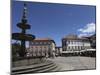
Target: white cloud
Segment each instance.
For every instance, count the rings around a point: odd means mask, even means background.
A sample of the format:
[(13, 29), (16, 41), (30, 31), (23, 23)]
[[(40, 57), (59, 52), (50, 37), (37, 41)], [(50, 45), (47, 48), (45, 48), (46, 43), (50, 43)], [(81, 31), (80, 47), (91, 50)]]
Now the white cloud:
[(90, 33), (95, 32), (95, 23), (90, 23), (88, 24), (84, 27), (77, 30), (83, 33)]
[(85, 24), (87, 25), (82, 28), (78, 29), (78, 32), (80, 32), (79, 37), (84, 36), (89, 36), (95, 33), (95, 23), (87, 23), (89, 24)]
[(78, 37), (89, 36), (93, 35), (95, 33), (88, 33), (90, 34), (86, 33), (80, 33), (78, 36)]

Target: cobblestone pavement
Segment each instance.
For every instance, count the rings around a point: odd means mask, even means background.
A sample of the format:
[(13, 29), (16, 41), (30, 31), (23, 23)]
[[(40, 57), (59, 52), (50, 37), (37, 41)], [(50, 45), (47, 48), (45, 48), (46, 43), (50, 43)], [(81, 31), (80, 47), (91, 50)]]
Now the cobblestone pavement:
[(48, 59), (52, 61), (53, 61), (61, 67), (61, 71), (68, 70), (78, 70), (91, 69), (95, 69), (96, 68), (96, 64), (94, 63), (96, 63), (95, 59), (97, 58), (89, 57), (84, 57), (78, 56), (74, 56), (72, 57), (56, 57), (53, 59)]

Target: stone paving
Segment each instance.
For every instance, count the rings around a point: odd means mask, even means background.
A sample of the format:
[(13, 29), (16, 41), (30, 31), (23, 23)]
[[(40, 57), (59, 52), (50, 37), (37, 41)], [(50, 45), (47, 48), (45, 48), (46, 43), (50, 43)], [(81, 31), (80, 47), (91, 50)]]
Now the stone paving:
[(78, 56), (75, 56), (71, 57), (56, 57), (53, 59), (47, 59), (53, 61), (61, 67), (61, 71), (64, 71), (67, 70), (65, 71), (70, 70), (83, 70), (87, 69), (85, 70), (90, 69), (95, 69), (96, 67), (96, 58), (92, 57), (84, 57)]

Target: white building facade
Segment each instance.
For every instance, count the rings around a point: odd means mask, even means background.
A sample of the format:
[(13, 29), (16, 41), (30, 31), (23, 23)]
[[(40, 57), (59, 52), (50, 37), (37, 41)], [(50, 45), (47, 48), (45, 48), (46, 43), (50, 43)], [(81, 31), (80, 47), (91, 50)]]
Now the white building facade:
[(35, 57), (49, 57), (54, 55), (54, 53), (53, 53), (55, 50), (55, 44), (54, 40), (53, 40), (49, 38), (45, 38), (41, 39), (36, 39), (30, 42), (29, 43), (29, 49), (28, 54), (29, 52), (30, 56)]
[(62, 53), (79, 53), (83, 50), (85, 50), (91, 48), (90, 41), (86, 38), (78, 38), (77, 35), (69, 35), (65, 37), (62, 39)]
[(55, 55), (57, 56), (61, 56), (62, 52), (62, 48), (63, 47), (59, 46), (55, 48)]

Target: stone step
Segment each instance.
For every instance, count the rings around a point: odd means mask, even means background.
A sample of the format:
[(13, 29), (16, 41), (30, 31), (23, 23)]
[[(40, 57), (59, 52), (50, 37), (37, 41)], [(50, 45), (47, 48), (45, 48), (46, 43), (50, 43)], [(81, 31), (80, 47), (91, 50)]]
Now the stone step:
[(40, 73), (45, 72), (49, 70), (56, 65), (54, 64), (52, 64), (50, 65), (39, 68), (36, 68), (38, 69), (34, 71), (32, 70), (25, 72), (25, 74), (30, 73), (38, 73), (42, 72)]
[(54, 69), (50, 70), (50, 72), (56, 72), (61, 71), (61, 68), (58, 64), (57, 67)]
[(45, 61), (45, 62), (38, 64), (30, 65), (18, 67), (12, 68), (12, 72), (15, 72), (23, 70), (31, 69), (40, 67), (52, 64), (52, 62), (50, 61)]
[[(33, 73), (45, 72), (49, 72), (49, 71), (57, 68), (57, 65), (50, 61), (40, 64), (32, 66), (23, 67), (22, 69), (22, 67), (15, 69), (14, 68), (12, 74), (20, 74)], [(55, 71), (56, 71), (56, 70), (55, 69)]]
[(53, 70), (57, 68), (57, 66), (58, 65), (54, 64), (53, 65), (45, 69), (43, 69), (36, 72), (39, 73), (48, 72), (52, 72), (50, 71)]
[(22, 74), (33, 73), (37, 73), (37, 71), (42, 70), (48, 68), (52, 66), (55, 66), (53, 65), (48, 65), (50, 66), (45, 66), (36, 68), (24, 70), (15, 72), (15, 74)]

